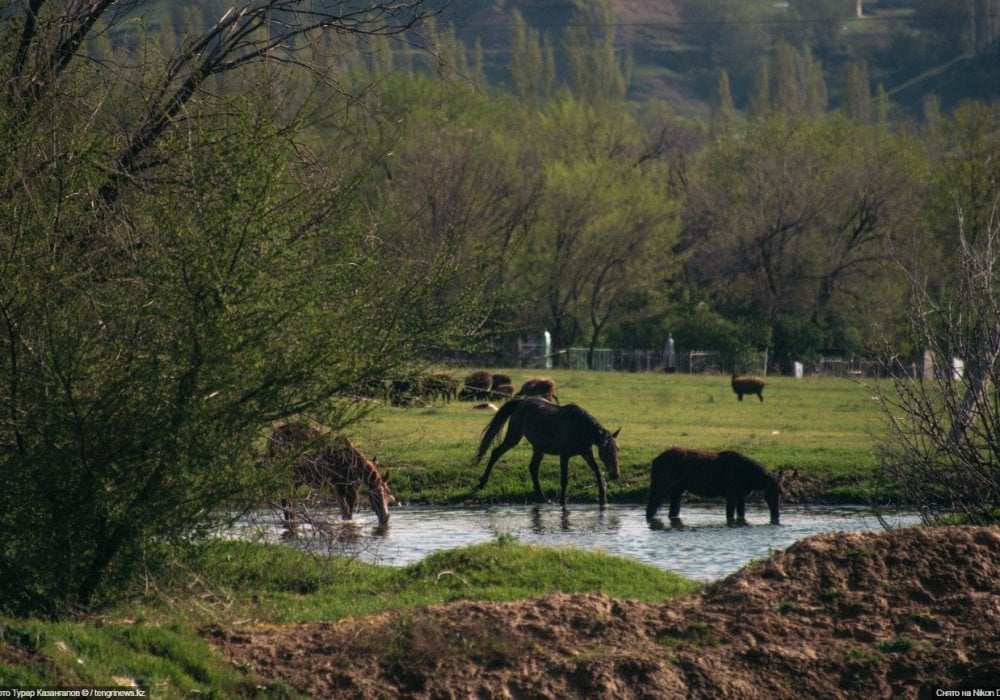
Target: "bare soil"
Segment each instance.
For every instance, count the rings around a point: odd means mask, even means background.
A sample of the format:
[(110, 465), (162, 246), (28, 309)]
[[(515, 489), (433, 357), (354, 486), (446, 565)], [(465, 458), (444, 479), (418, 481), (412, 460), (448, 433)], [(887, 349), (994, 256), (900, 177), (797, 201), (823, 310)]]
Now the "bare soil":
[(656, 604), (592, 595), (551, 594), (542, 598), (506, 603), (461, 602), (321, 624), (273, 625), (205, 629), (204, 635), (238, 665), (249, 665), (261, 679), (282, 679), (312, 697), (513, 698), (736, 698), (941, 697), (940, 692), (975, 688), (1000, 693), (1000, 528), (941, 527), (904, 529), (886, 532), (824, 534), (803, 540), (688, 597)]

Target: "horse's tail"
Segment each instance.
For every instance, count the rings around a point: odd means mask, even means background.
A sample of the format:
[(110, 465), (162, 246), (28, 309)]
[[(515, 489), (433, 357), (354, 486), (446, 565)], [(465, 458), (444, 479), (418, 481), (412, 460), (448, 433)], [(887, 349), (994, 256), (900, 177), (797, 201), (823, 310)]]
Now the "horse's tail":
[(482, 432), (481, 441), (476, 455), (472, 464), (478, 464), (485, 455), (491, 445), (497, 438), (504, 425), (522, 404), (522, 400), (514, 399), (506, 403), (500, 408), (487, 425)]

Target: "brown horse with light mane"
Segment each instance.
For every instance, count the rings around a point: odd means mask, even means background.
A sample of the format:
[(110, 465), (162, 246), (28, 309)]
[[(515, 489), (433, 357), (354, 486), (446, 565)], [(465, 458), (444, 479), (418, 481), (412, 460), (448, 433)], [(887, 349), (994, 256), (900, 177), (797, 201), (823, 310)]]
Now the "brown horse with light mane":
[(537, 377), (528, 379), (524, 382), (519, 390), (514, 397), (539, 397), (559, 404), (558, 398), (555, 393), (556, 387), (554, 380), (546, 377)]
[(682, 525), (679, 515), (682, 494), (685, 490), (704, 497), (724, 497), (726, 501), (726, 519), (729, 526), (747, 525), (745, 514), (746, 496), (753, 491), (762, 491), (770, 511), (771, 524), (779, 524), (780, 516), (779, 512), (783, 493), (783, 474), (773, 475), (760, 463), (736, 451), (713, 452), (674, 447), (665, 451), (652, 461), (649, 498), (646, 513), (647, 520), (653, 519), (664, 500), (670, 499), (669, 515), (672, 525)]
[[(317, 490), (334, 490), (344, 520), (351, 520), (357, 505), (359, 488), (363, 485), (367, 487), (370, 505), (377, 517), (380, 525), (386, 525), (390, 517), (389, 507), (392, 497), (387, 481), (379, 471), (376, 462), (368, 458), (345, 437), (339, 436), (317, 453), (298, 455), (293, 465), (293, 481), (296, 487), (304, 485)], [(317, 428), (295, 423), (281, 425), (274, 431), (268, 449), (269, 456), (274, 457), (295, 447), (301, 451), (319, 439), (320, 433)], [(295, 526), (295, 515), (289, 499), (282, 499), (282, 505), (286, 527), (292, 531)]]

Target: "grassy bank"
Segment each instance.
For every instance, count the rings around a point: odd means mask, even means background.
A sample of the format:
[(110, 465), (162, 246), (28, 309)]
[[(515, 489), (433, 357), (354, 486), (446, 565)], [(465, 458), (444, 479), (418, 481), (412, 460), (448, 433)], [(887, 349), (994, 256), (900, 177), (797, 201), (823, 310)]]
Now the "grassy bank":
[(332, 621), (348, 616), (429, 605), (459, 599), (505, 601), (554, 592), (602, 592), (612, 596), (654, 601), (692, 592), (698, 585), (673, 573), (625, 559), (580, 550), (526, 546), (502, 535), (496, 542), (438, 553), (404, 569), (368, 564), (357, 560), (317, 557), (284, 546), (220, 541), (202, 545), (149, 589), (146, 599), (87, 621), (64, 622), (0, 619), (0, 685), (112, 685), (136, 682), (152, 690), (154, 697), (187, 697), (194, 693), (211, 697), (292, 696), (283, 686), (258, 687), (251, 675), (224, 662), (202, 637), (207, 625)]
[[(812, 498), (861, 501), (875, 465), (872, 444), (882, 414), (865, 386), (842, 378), (768, 378), (763, 403), (749, 396), (739, 403), (730, 388), (728, 376), (596, 372), (555, 370), (545, 373), (556, 380), (561, 403), (578, 403), (611, 430), (623, 427), (619, 438), (622, 479), (609, 487), (612, 501), (642, 501), (647, 486), (649, 462), (661, 451), (673, 445), (715, 450), (737, 449), (775, 469), (796, 469), (819, 487), (808, 494)], [(366, 453), (376, 455), (389, 477), (395, 493), (404, 501), (443, 503), (486, 501), (521, 502), (531, 497), (531, 486), (527, 468), (531, 451), (525, 442), (502, 458), (485, 490), (472, 492), (483, 467), (471, 465), (481, 431), (492, 415), (465, 402), (408, 408), (380, 407), (363, 423), (352, 427), (349, 434)], [(592, 475), (582, 459), (571, 460), (570, 497), (576, 501), (597, 499)], [(541, 464), (543, 486), (551, 498), (558, 490), (558, 459), (550, 456)], [(495, 370), (510, 373), (517, 384), (532, 374), (526, 370)]]

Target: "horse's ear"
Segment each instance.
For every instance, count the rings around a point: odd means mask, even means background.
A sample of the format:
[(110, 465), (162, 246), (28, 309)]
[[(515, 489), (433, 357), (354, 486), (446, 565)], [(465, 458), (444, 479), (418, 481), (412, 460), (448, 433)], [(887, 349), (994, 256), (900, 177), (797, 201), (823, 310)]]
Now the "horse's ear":
[(621, 430), (621, 427), (613, 433), (612, 434), (611, 436), (614, 438), (617, 438)]

